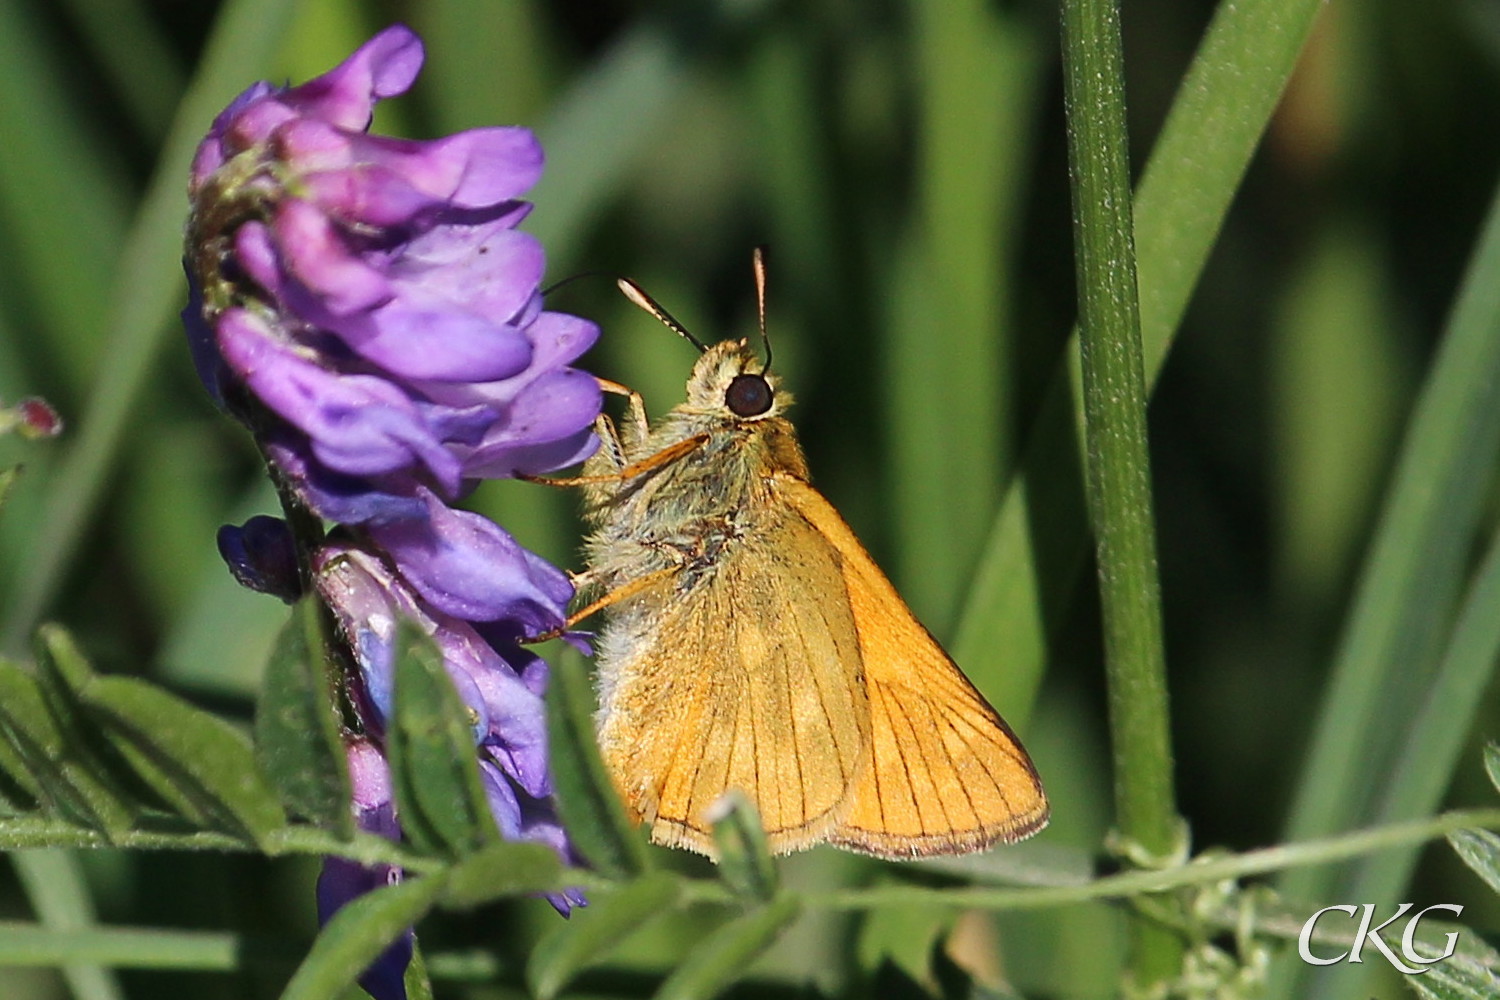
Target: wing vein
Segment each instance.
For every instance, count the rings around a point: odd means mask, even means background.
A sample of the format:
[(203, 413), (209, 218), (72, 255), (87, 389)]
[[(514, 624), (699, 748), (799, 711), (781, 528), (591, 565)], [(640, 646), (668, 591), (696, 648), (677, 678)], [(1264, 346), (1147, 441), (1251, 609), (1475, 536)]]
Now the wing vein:
[[(892, 698), (891, 703), (906, 725), (911, 735), (910, 745), (915, 746), (921, 765), (927, 776), (945, 826), (950, 830), (954, 828), (939, 790), (936, 776), (926, 754), (922, 739), (918, 733), (905, 704), (898, 698)], [(912, 768), (903, 749), (901, 756), (908, 773), (908, 781), (912, 783), (913, 798), (920, 828), (924, 835), (929, 833), (925, 812), (918, 798), (918, 793), (911, 778)]]

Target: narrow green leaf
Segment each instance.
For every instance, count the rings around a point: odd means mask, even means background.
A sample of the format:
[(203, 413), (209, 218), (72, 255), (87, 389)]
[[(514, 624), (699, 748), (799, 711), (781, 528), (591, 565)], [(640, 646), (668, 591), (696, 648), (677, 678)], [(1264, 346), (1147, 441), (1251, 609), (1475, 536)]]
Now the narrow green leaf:
[(0, 805), (11, 814), (24, 814), (36, 810), (40, 806), (39, 790), (35, 778), (14, 745), (3, 735), (3, 725), (0, 725)]
[(457, 694), (435, 644), (413, 626), (403, 623), (396, 637), (394, 709), (387, 733), (387, 747), (397, 803), (406, 836), (421, 850), (460, 856), (498, 840), (499, 835), (480, 780), (470, 713)]
[(154, 801), (150, 790), (142, 786), (130, 766), (117, 755), (108, 741), (96, 739), (95, 728), (79, 693), (92, 682), (95, 676), (91, 665), (69, 633), (59, 626), (48, 624), (38, 629), (36, 655), (40, 688), (69, 752), (100, 786), (109, 799), (100, 801), (101, 815), (116, 834), (130, 826), (139, 810), (138, 803)]
[(51, 712), (38, 680), (14, 662), (0, 657), (0, 732), (31, 777), (17, 776), (27, 790), (34, 793), (46, 813), (95, 830), (116, 834), (129, 822), (118, 799), (102, 785), (91, 765), (77, 757), (77, 740), (70, 741)]
[(547, 247), (564, 247), (574, 243), (601, 206), (608, 203), (631, 173), (631, 164), (652, 149), (680, 94), (690, 85), (686, 58), (661, 24), (648, 19), (621, 34), (553, 107), (537, 131), (548, 156), (549, 168), (531, 195), (532, 200), (549, 208), (528, 220), (527, 228)]
[[(1136, 190), (1134, 220), (1145, 375), (1148, 387), (1154, 383), (1227, 212), (1320, 8), (1322, 0), (1246, 0), (1220, 4), (1183, 81)], [(984, 691), (1015, 725), (1027, 716), (1039, 690), (1055, 608), (1070, 596), (1088, 549), (1087, 523), (1078, 515), (1079, 493), (1061, 490), (1079, 445), (1070, 398), (1070, 366), (1077, 361), (1076, 340), (1066, 362), (1057, 367), (1027, 428), (1021, 462), (996, 513), (951, 650), (961, 664), (979, 663), (998, 649), (1006, 650), (1004, 671), (980, 670), (994, 678)]]
[[(1381, 789), (1369, 821), (1383, 823), (1429, 815), (1438, 809), (1460, 759), (1500, 657), (1500, 539), (1496, 537), (1471, 580), (1432, 680), (1415, 698), (1410, 725), (1396, 742), (1403, 747), (1392, 767), (1380, 776)], [(1380, 901), (1397, 899), (1416, 867), (1420, 851), (1385, 852), (1358, 860), (1349, 899)]]
[(306, 958), (293, 976), (280, 1000), (328, 1000), (341, 995), (386, 947), (430, 910), (445, 887), (447, 879), (445, 874), (409, 880), (368, 893), (343, 907), (323, 929)]
[(292, 812), (348, 838), (355, 831), (351, 809), (352, 789), (333, 696), (325, 664), (320, 605), (314, 599), (303, 599), (281, 631), (265, 673), (255, 719), (255, 758), (280, 794), (281, 802)]
[[(55, 849), (17, 851), (11, 861), (39, 923), (56, 934), (87, 933), (97, 928), (95, 908), (87, 879), (77, 852)], [(114, 971), (104, 965), (70, 956), (61, 962), (61, 970), (67, 983), (69, 996), (76, 1000), (122, 1000), (124, 995)]]
[(736, 981), (755, 958), (767, 949), (777, 937), (800, 913), (800, 902), (793, 896), (784, 896), (762, 908), (755, 909), (729, 922), (701, 941), (667, 979), (655, 995), (655, 1000), (709, 1000)]
[[(27, 183), (20, 204), (40, 216), (37, 247), (54, 251), (43, 271), (82, 276), (84, 295), (69, 285), (57, 299), (75, 312), (87, 310), (86, 322), (57, 321), (57, 328), (82, 330), (82, 355), (97, 378), (78, 423), (79, 433), (54, 471), (48, 490), (53, 499), (17, 566), (18, 588), (0, 626), (0, 641), (8, 645), (29, 634), (62, 583), (116, 463), (127, 450), (133, 410), (143, 390), (160, 374), (154, 363), (159, 349), (174, 330), (184, 291), (179, 261), (184, 213), (184, 179), (196, 147), (218, 112), (253, 79), (264, 77), (296, 6), (291, 0), (230, 0), (221, 6), (203, 56), (181, 103), (114, 267), (91, 265), (96, 254), (119, 246), (117, 217), (111, 200), (78, 196), (79, 190), (110, 194), (122, 186), (111, 177), (98, 178), (82, 188), (56, 169), (63, 163), (94, 165), (90, 159), (39, 157), (41, 183), (62, 193), (56, 204), (34, 198), (35, 185)], [(71, 123), (69, 115), (53, 119), (45, 108), (60, 89), (42, 86), (23, 93), (10, 87), (1, 95), (0, 121)], [(55, 131), (17, 126), (13, 134), (33, 140)], [(114, 275), (106, 296), (97, 291), (108, 273)], [(58, 242), (57, 234), (78, 234), (72, 242)], [(17, 40), (0, 28), (0, 41), (13, 43)], [(25, 74), (7, 79), (29, 82), (40, 78)], [(0, 4), (0, 16), (19, 7)], [(149, 448), (150, 434), (140, 434), (139, 441)], [(100, 237), (101, 224), (109, 224), (109, 236)], [(91, 264), (80, 271), (79, 259)]]
[(580, 658), (570, 650), (565, 650), (553, 665), (550, 685), (546, 696), (551, 762), (557, 806), (574, 846), (598, 871), (619, 878), (643, 873), (650, 865), (642, 838), (627, 817), (597, 748), (593, 723), (593, 694)]
[(419, 942), (414, 940), (411, 960), (408, 964), (403, 977), (403, 984), (406, 991), (406, 1000), (433, 1000), (433, 993), (424, 953)]
[[(1403, 977), (1416, 993), (1427, 1000), (1491, 1000), (1500, 994), (1500, 979), (1492, 969), (1461, 953), (1427, 966), (1423, 974)], [(1470, 937), (1476, 932), (1468, 931)]]
[(95, 675), (87, 659), (67, 631), (56, 625), (44, 625), (38, 631), (38, 657), (44, 694), (56, 703), (54, 707), (57, 714), (72, 711), (72, 705), (61, 705), (61, 695), (67, 692), (75, 694), (88, 685)]
[(1448, 841), (1463, 862), (1478, 875), (1496, 892), (1500, 894), (1500, 837), (1493, 832), (1485, 830), (1460, 830), (1448, 835)]
[[(1041, 86), (1052, 52), (1040, 35), (1042, 22), (1025, 11), (976, 0), (912, 4), (914, 55), (923, 60), (915, 91), (921, 106), (912, 138), (916, 160), (910, 232), (897, 242), (890, 322), (881, 325), (887, 434), (894, 490), (887, 516), (895, 526), (895, 570), (904, 595), (922, 620), (940, 635), (947, 634), (1014, 455), (1008, 408), (1015, 398), (1013, 290), (1019, 209), (1025, 205)], [(963, 427), (968, 448), (934, 448), (954, 427)]]
[(1483, 753), (1484, 767), (1493, 787), (1500, 792), (1500, 744), (1492, 742), (1486, 744)]
[[(1500, 195), (1497, 187), (1440, 346), (1416, 403), (1342, 636), (1287, 823), (1288, 839), (1305, 839), (1374, 821), (1387, 778), (1407, 750), (1403, 740), (1370, 741), (1371, 734), (1406, 733), (1422, 710), (1461, 591), (1468, 578), (1476, 532), (1484, 516), (1500, 448)], [(1277, 888), (1292, 899), (1319, 900), (1352, 888), (1347, 869), (1313, 869), (1286, 873)]]
[(541, 844), (517, 842), (499, 842), (491, 844), (468, 856), (453, 866), (442, 901), (445, 908), (471, 908), (502, 897), (534, 893), (556, 889), (563, 864), (554, 849)]
[(198, 819), (209, 828), (243, 836), (257, 843), (285, 823), (283, 812), (270, 785), (255, 766), (252, 745), (241, 732), (223, 720), (145, 682), (127, 678), (97, 676), (81, 693), (81, 698), (116, 747), (136, 769), (140, 777), (191, 818)]
[(606, 957), (611, 950), (636, 932), (671, 910), (679, 900), (681, 885), (677, 876), (663, 872), (651, 872), (598, 898), (591, 896), (589, 907), (574, 913), (569, 921), (555, 925), (535, 944), (527, 968), (527, 981), (534, 996), (542, 1000), (551, 1000), (581, 971)]
[(134, 128), (152, 142), (159, 140), (166, 129), (184, 83), (182, 70), (177, 56), (157, 18), (148, 16), (148, 5), (140, 2), (122, 3), (97, 0), (68, 0), (66, 6), (81, 34), (87, 39), (89, 51), (107, 77), (107, 88), (115, 95)]
[(754, 806), (738, 789), (731, 789), (711, 807), (709, 818), (714, 823), (714, 836), (719, 854), (718, 862), (721, 879), (739, 894), (764, 902), (775, 897), (778, 886), (778, 874), (770, 855), (762, 823)]
[[(0, 767), (22, 792), (39, 806), (43, 803), (44, 791), (29, 761), (31, 754), (24, 754), (14, 741), (5, 705), (18, 706), (28, 700), (28, 696), (20, 692), (33, 686), (35, 681), (18, 665), (0, 656)], [(35, 696), (39, 699), (41, 695), (37, 691)]]

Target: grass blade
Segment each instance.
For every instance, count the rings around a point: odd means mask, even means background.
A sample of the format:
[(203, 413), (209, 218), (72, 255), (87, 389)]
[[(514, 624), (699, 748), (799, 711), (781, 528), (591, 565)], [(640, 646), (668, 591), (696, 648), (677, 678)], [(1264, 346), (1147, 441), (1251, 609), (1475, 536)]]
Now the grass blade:
[(69, 452), (57, 470), (51, 491), (54, 501), (36, 532), (17, 575), (16, 595), (0, 634), (5, 650), (18, 650), (60, 586), (131, 426), (131, 413), (151, 375), (151, 364), (170, 330), (183, 295), (180, 265), (185, 179), (193, 151), (217, 112), (254, 80), (255, 67), (268, 67), (295, 6), (290, 0), (231, 0), (222, 10), (200, 68), (181, 105), (145, 197), (127, 235), (103, 322), (94, 328), (108, 330), (109, 338), (96, 351), (98, 377)]
[[(1319, 0), (1251, 0), (1220, 4), (1181, 86), (1135, 193), (1134, 223), (1144, 372), (1148, 388), (1153, 384), (1226, 214), (1321, 6)], [(957, 629), (953, 652), (960, 663), (977, 664), (985, 693), (1018, 726), (1029, 712), (1040, 684), (1050, 626), (1060, 615), (1088, 550), (1083, 520), (1061, 520), (1081, 506), (1077, 498), (1060, 494), (1071, 472), (1064, 457), (1078, 448), (1071, 372), (1077, 353), (1070, 350), (1071, 362), (1056, 371), (1029, 426), (1019, 467), (996, 514)], [(981, 666), (995, 657), (1005, 649), (1003, 670)]]

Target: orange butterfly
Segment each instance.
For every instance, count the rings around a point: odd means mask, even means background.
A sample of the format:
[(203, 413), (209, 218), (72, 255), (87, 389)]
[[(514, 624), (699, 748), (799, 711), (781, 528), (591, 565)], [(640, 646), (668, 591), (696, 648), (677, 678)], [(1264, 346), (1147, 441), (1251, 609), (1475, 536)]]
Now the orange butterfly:
[[(829, 502), (813, 488), (793, 427), (782, 415), (792, 398), (743, 340), (704, 346), (634, 284), (621, 281), (625, 294), (703, 351), (687, 384), (687, 400), (652, 427), (639, 395), (607, 381), (604, 388), (629, 397), (624, 425), (600, 417), (601, 447), (575, 479), (551, 482), (584, 487), (591, 525), (583, 584), (603, 595), (569, 621), (609, 608), (598, 642), (598, 734), (603, 756), (631, 813), (649, 825), (652, 841), (715, 856), (710, 807), (728, 790), (739, 789), (755, 804), (775, 854), (826, 843), (892, 860), (970, 852), (1028, 837), (1046, 824), (1049, 808), (1035, 768), (1015, 735), (917, 620)], [(757, 250), (756, 275), (764, 334), (764, 263)]]

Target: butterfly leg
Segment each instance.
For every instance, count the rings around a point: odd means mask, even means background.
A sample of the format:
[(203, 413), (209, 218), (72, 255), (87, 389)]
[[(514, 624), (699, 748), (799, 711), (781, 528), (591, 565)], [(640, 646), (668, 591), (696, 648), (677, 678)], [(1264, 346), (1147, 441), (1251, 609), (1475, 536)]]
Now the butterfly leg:
[(628, 420), (623, 434), (618, 434), (616, 440), (625, 444), (634, 445), (644, 440), (649, 432), (649, 422), (646, 412), (643, 399), (639, 393), (621, 384), (599, 377), (598, 382), (603, 391), (625, 397), (627, 401), (627, 414)]
[(675, 443), (651, 455), (622, 467), (618, 472), (562, 478), (547, 478), (518, 473), (514, 477), (524, 481), (559, 487), (573, 487), (626, 481), (655, 470), (681, 458), (700, 447), (708, 438), (708, 434), (698, 434)]
[[(524, 644), (534, 644), (560, 637), (579, 622), (612, 605), (637, 595), (671, 578), (681, 571), (679, 566), (670, 566), (649, 573), (612, 590), (570, 615), (562, 626), (520, 640)], [(587, 573), (575, 579), (575, 585), (581, 582), (587, 586)]]

